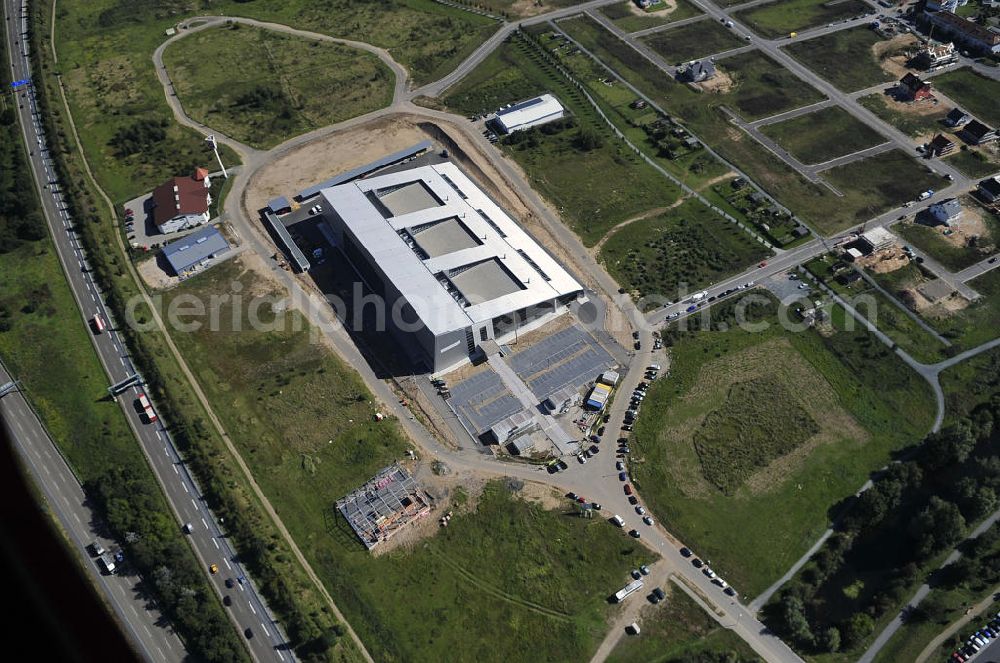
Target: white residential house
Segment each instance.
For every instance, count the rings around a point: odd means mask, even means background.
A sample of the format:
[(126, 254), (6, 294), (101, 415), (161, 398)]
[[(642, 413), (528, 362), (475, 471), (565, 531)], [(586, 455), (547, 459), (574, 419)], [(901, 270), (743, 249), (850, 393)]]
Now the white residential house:
[(952, 198), (934, 204), (929, 207), (929, 212), (933, 219), (939, 223), (950, 227), (960, 221), (962, 214), (962, 207), (957, 199)]
[(212, 200), (210, 193), (210, 180), (207, 170), (198, 167), (190, 177), (174, 177), (154, 189), (152, 197), (152, 208), (153, 221), (161, 233), (167, 234), (198, 226), (208, 222), (210, 218), (209, 209)]

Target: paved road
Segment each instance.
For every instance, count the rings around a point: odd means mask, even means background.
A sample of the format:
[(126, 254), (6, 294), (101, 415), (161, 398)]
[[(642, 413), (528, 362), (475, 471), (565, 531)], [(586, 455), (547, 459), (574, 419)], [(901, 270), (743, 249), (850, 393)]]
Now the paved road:
[[(104, 595), (135, 649), (150, 661), (183, 661), (187, 656), (183, 643), (157, 608), (146, 596), (139, 577), (123, 571), (113, 575), (104, 575), (86, 549), (94, 541), (110, 551), (115, 542), (104, 535), (103, 528), (99, 528), (100, 516), (92, 511), (82, 487), (20, 391), (15, 390), (0, 398), (0, 422), (7, 430), (16, 450), (44, 495), (50, 511), (58, 520), (64, 535), (69, 541), (91, 581)], [(0, 365), (0, 384), (5, 384), (14, 378)]]
[[(170, 503), (179, 524), (190, 522), (194, 527), (190, 540), (208, 578), (219, 595), (231, 594), (233, 601), (227, 612), (241, 634), (247, 628), (253, 629), (254, 637), (246, 642), (255, 660), (290, 660), (292, 655), (283, 632), (273, 619), (249, 578), (233, 590), (225, 588), (224, 579), (246, 576), (229, 541), (223, 535), (214, 516), (206, 505), (200, 490), (179, 456), (162, 419), (154, 424), (145, 423), (133, 403), (141, 389), (132, 386), (119, 396), (122, 409)], [(82, 246), (66, 209), (41, 127), (33, 93), (30, 88), (17, 93), (18, 113), (27, 144), (31, 149), (29, 161), (41, 199), (42, 207), (62, 267), (84, 319), (88, 320), (100, 313), (108, 323), (109, 330), (91, 338), (111, 384), (135, 374), (135, 368), (116, 329), (116, 325), (91, 274)], [(17, 0), (4, 0), (4, 13), (11, 19), (6, 22), (13, 80), (31, 79), (30, 63), (22, 39), (24, 6)], [(207, 570), (210, 563), (217, 563), (221, 570), (217, 575), (210, 575)]]
[(973, 279), (987, 272), (1000, 266), (1000, 259), (994, 256), (983, 260), (961, 271), (954, 273), (954, 278), (959, 281), (964, 283)]

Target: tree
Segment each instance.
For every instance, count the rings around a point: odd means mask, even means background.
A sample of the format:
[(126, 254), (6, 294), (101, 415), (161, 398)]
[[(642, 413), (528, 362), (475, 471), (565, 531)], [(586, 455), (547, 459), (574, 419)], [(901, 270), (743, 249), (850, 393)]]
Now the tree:
[(812, 646), (814, 642), (814, 637), (809, 623), (805, 615), (805, 609), (802, 599), (790, 593), (786, 593), (782, 597), (779, 607), (778, 618), (782, 629), (798, 646)]
[(588, 128), (581, 129), (574, 141), (574, 145), (579, 149), (583, 151), (591, 151), (602, 147), (604, 143), (603, 137), (597, 132)]
[(965, 462), (975, 445), (975, 441), (968, 423), (951, 426), (941, 431), (929, 434), (921, 447), (920, 462), (922, 467), (927, 470), (936, 470)]
[(817, 640), (817, 646), (821, 649), (827, 652), (836, 652), (840, 649), (841, 643), (841, 635), (839, 629), (835, 627), (831, 627), (826, 629)]
[(965, 536), (966, 528), (966, 522), (957, 506), (934, 495), (928, 502), (928, 506), (915, 517), (910, 526), (910, 534), (914, 541), (917, 558), (925, 558), (955, 543)]
[(874, 632), (875, 626), (874, 619), (866, 613), (859, 612), (851, 616), (843, 625), (841, 631), (844, 644), (849, 648), (857, 647), (864, 639)]

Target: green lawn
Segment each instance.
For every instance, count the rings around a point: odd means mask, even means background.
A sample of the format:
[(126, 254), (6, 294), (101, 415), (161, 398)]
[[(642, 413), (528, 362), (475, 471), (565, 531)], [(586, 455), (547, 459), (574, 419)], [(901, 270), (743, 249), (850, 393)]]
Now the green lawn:
[(860, 223), (917, 198), (920, 192), (930, 188), (937, 188), (944, 181), (941, 177), (930, 173), (922, 163), (899, 150), (893, 150), (821, 172), (822, 177), (843, 193), (855, 211), (853, 219), (849, 219), (841, 228)]
[[(232, 332), (232, 303), (221, 305), (219, 331), (201, 330), (177, 335), (175, 339), (198, 372), (202, 385), (254, 475), (308, 559), (376, 660), (586, 660), (598, 646), (613, 610), (605, 599), (626, 581), (628, 569), (652, 561), (652, 555), (603, 520), (572, 517), (572, 504), (552, 512), (516, 497), (517, 484), (490, 483), (479, 496), (455, 484), (440, 506), (456, 511), (447, 529), (436, 530), (419, 543), (376, 557), (366, 552), (334, 510), (334, 501), (360, 485), (384, 465), (403, 458), (407, 444), (395, 420), (373, 421), (376, 405), (355, 371), (311, 340), (308, 325), (292, 330), (298, 314), (288, 314), (286, 328), (264, 332), (248, 329), (244, 312), (244, 331)], [(242, 292), (268, 292), (258, 277), (242, 271), (238, 262), (229, 262), (189, 280), (167, 295), (168, 302), (187, 294), (203, 299), (228, 292), (233, 282), (242, 283)], [(260, 315), (264, 322), (281, 320), (265, 304)], [(492, 638), (498, 623), (509, 637)]]
[(986, 148), (976, 149), (972, 148), (966, 149), (960, 149), (947, 157), (947, 162), (969, 177), (974, 178), (984, 178), (990, 175), (1000, 172), (1000, 154), (995, 146), (987, 146)]
[(673, 10), (667, 11), (661, 7), (653, 6), (650, 11), (634, 11), (635, 5), (631, 0), (601, 7), (599, 11), (613, 21), (618, 27), (627, 32), (632, 32), (667, 24), (696, 16), (702, 13), (697, 7), (687, 0), (675, 0), (676, 6)]
[(680, 206), (658, 215), (631, 223), (612, 234), (601, 248), (600, 259), (617, 282), (641, 298), (664, 297), (670, 301), (678, 301), (681, 286), (693, 291), (739, 272), (769, 256), (771, 252), (734, 224), (729, 222), (696, 200), (689, 200)]
[[(752, 314), (750, 320), (767, 322), (768, 329), (750, 332), (733, 326), (733, 303), (710, 309), (713, 330), (666, 335), (673, 344), (670, 380), (657, 382), (647, 397), (644, 416), (635, 428), (635, 450), (629, 467), (636, 484), (666, 528), (688, 543), (743, 595), (754, 596), (775, 580), (812, 544), (828, 524), (828, 509), (863, 484), (869, 472), (888, 461), (890, 453), (924, 434), (931, 425), (934, 409), (930, 388), (881, 343), (863, 331), (841, 331), (826, 337), (812, 331), (784, 331), (772, 311)], [(764, 401), (779, 416), (791, 407), (803, 408), (821, 429), (795, 450), (757, 470), (728, 496), (710, 483), (695, 446), (695, 437), (708, 416), (717, 411), (735, 385), (761, 379), (777, 381), (789, 395)], [(773, 311), (773, 300), (765, 297), (766, 309)], [(724, 323), (728, 331), (713, 331)]]
[(1000, 97), (1000, 81), (982, 75), (968, 68), (963, 68), (934, 77), (933, 84), (952, 100), (981, 121), (993, 127), (1000, 125), (1000, 106), (997, 102)]
[[(443, 100), (447, 105), (462, 112), (475, 112), (497, 107), (491, 102), (515, 89), (518, 94), (505, 97), (509, 103), (528, 90), (547, 90), (555, 93), (571, 113), (573, 126), (557, 130), (560, 125), (553, 124), (514, 134), (503, 141), (505, 150), (524, 169), (532, 183), (556, 206), (566, 222), (588, 246), (594, 245), (616, 224), (652, 209), (668, 206), (679, 197), (679, 189), (618, 140), (578, 89), (557, 73), (522, 36), (503, 45)], [(588, 137), (596, 139), (588, 145), (581, 142)], [(492, 74), (502, 70), (498, 77)]]
[(842, 0), (838, 2), (829, 2), (825, 0), (783, 0), (757, 6), (737, 12), (733, 15), (760, 35), (770, 39), (787, 36), (791, 33), (857, 16), (870, 11), (871, 7), (860, 0)]
[(789, 44), (785, 49), (798, 60), (843, 91), (848, 92), (866, 88), (880, 83), (893, 81), (895, 77), (883, 70), (873, 51), (873, 46), (883, 40), (868, 26), (864, 25), (844, 30), (840, 30), (818, 37)]
[[(993, 215), (983, 214), (988, 232), (978, 240), (977, 246), (956, 246), (948, 241), (938, 230), (919, 223), (906, 222), (896, 226), (895, 231), (909, 243), (925, 252), (953, 272), (960, 271), (984, 259), (997, 250), (997, 245), (1000, 241), (1000, 222)], [(974, 210), (977, 204), (964, 196), (960, 201), (967, 210)]]
[(916, 138), (922, 136), (928, 140), (945, 128), (942, 122), (950, 109), (937, 107), (929, 113), (914, 113), (905, 111), (905, 105), (895, 103), (886, 95), (882, 93), (874, 93), (856, 100), (863, 106), (885, 121), (911, 137)]
[[(234, 24), (228, 28), (214, 28), (193, 34), (171, 45), (164, 53), (164, 61), (180, 100), (191, 117), (240, 141), (259, 148), (269, 148), (297, 135), (387, 106), (392, 101), (394, 75), (374, 54), (333, 43), (310, 40), (277, 32)], [(239, 61), (240, 67), (226, 66)]]
[(654, 33), (641, 39), (669, 63), (673, 64), (701, 58), (717, 53), (742, 46), (743, 42), (727, 28), (717, 21), (705, 20)]
[(662, 587), (668, 598), (656, 605), (646, 605), (640, 610), (638, 622), (642, 630), (638, 637), (625, 636), (619, 641), (606, 660), (610, 663), (667, 663), (697, 661), (725, 661), (729, 663), (747, 663), (761, 660), (747, 644), (733, 632), (724, 628), (708, 614), (679, 587), (672, 583), (668, 583)]
[(886, 140), (883, 136), (852, 116), (848, 112), (837, 106), (830, 106), (821, 110), (777, 123), (764, 125), (760, 128), (762, 132), (774, 140), (805, 164), (823, 163), (838, 157), (881, 144)]
[(721, 95), (725, 103), (731, 103), (744, 119), (751, 120), (769, 116), (820, 101), (825, 98), (823, 94), (798, 78), (788, 70), (760, 51), (751, 52), (725, 58), (715, 64), (732, 78), (734, 87), (727, 95)]

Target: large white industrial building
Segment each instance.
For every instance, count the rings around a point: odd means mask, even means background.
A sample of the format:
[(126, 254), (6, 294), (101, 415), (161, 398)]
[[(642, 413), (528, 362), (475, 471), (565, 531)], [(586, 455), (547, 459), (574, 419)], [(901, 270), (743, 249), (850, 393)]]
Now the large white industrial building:
[(467, 362), (486, 341), (506, 342), (518, 332), (537, 327), (565, 310), (568, 304), (582, 295), (582, 286), (455, 165), (448, 162), (370, 177), (323, 189), (320, 203), (335, 242), (370, 289), (384, 297), (388, 307), (401, 313), (402, 324), (391, 324), (392, 314), (385, 315), (390, 327), (414, 361), (437, 373)]
[(558, 100), (552, 94), (544, 94), (534, 98), (514, 104), (507, 108), (499, 110), (496, 114), (495, 121), (502, 132), (509, 133), (544, 124), (563, 117), (564, 109)]

